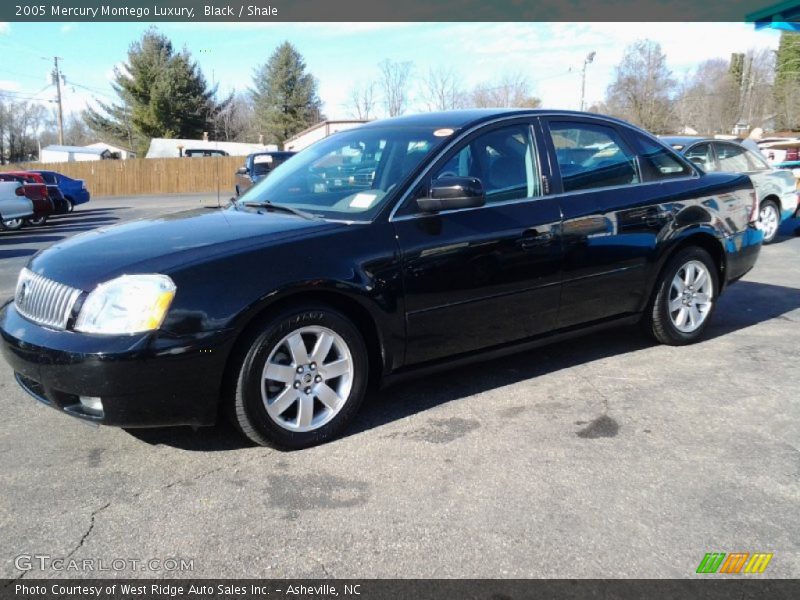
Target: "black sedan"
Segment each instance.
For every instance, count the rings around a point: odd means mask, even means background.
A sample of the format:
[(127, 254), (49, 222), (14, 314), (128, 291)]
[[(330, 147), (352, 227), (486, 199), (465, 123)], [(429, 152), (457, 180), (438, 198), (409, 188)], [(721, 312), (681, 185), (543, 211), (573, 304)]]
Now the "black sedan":
[[(761, 244), (755, 195), (747, 175), (705, 174), (654, 137), (619, 120), (564, 111), (483, 110), (437, 113), (391, 119), (333, 135), (297, 155), (225, 210), (199, 210), (100, 229), (67, 239), (34, 256), (20, 275), (15, 297), (0, 312), (1, 347), (21, 386), (39, 401), (83, 420), (118, 426), (210, 425), (226, 412), (248, 437), (261, 444), (300, 449), (341, 435), (357, 411), (370, 383), (387, 383), (408, 375), (515, 351), (600, 328), (641, 321), (658, 341), (679, 346), (700, 339), (724, 289), (754, 266)], [(362, 162), (370, 183), (345, 178), (336, 187), (320, 182), (319, 171), (341, 163), (356, 170)]]

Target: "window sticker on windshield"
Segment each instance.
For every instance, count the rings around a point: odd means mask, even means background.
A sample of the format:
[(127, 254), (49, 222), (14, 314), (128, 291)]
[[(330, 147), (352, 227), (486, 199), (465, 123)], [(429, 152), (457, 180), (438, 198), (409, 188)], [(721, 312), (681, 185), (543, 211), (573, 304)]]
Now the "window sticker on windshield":
[(450, 128), (444, 128), (436, 130), (432, 133), (436, 137), (445, 137), (449, 136), (453, 134), (454, 130)]
[(273, 159), (272, 155), (261, 155), (263, 156), (258, 156), (254, 157), (254, 164), (267, 163), (272, 163)]
[(377, 197), (375, 194), (363, 193), (359, 193), (354, 196), (349, 205), (349, 207), (354, 208), (369, 208), (375, 201)]

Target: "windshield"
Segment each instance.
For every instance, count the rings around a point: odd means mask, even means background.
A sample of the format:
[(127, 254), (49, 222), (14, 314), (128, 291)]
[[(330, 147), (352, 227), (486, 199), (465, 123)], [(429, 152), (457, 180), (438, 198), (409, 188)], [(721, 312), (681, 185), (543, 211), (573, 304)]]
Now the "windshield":
[(412, 172), (414, 168), (447, 138), (435, 136), (433, 128), (386, 126), (357, 128), (338, 133), (313, 145), (272, 170), (269, 176), (242, 196), (238, 203), (269, 202), (286, 205), (329, 218), (351, 220), (371, 220), (381, 208), (387, 195)]

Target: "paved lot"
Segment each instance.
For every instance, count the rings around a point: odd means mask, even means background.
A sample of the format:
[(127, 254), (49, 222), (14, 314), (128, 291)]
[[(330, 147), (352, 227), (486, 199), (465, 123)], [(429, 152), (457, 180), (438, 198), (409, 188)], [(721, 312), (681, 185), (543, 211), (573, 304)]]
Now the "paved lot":
[[(800, 238), (788, 237), (764, 249), (757, 268), (723, 297), (706, 341), (684, 349), (652, 345), (632, 329), (597, 335), (405, 384), (370, 398), (348, 436), (325, 446), (290, 454), (248, 445), (225, 425), (210, 430), (170, 429), (138, 431), (88, 427), (37, 404), (17, 388), (5, 363), (0, 368), (0, 577), (18, 577), (13, 558), (21, 553), (93, 559), (182, 557), (195, 560), (193, 576), (336, 577), (690, 577), (706, 551), (774, 552), (766, 576), (800, 578), (800, 393)], [(35, 250), (81, 230), (182, 207), (216, 203), (216, 198), (173, 198), (99, 200), (43, 229), (0, 234), (0, 294), (10, 296), (18, 270)], [(26, 577), (60, 575), (50, 570)], [(124, 570), (120, 575), (149, 576)]]

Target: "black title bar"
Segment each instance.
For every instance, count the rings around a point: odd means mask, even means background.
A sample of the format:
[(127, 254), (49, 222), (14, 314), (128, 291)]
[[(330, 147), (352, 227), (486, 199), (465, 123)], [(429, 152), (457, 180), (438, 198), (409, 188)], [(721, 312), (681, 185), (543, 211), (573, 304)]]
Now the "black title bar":
[(49, 21), (112, 22), (116, 21), (177, 22), (225, 21), (232, 22), (372, 22), (381, 21), (404, 22), (450, 22), (547, 21), (573, 22), (602, 21), (681, 21), (740, 22), (752, 20), (757, 15), (768, 20), (797, 20), (800, 16), (800, 2), (780, 2), (765, 0), (617, 0), (610, 2), (603, 0), (299, 0), (208, 0), (199, 2), (195, 0), (53, 0), (47, 1), (3, 0), (0, 4), (0, 22)]
[(0, 581), (0, 600), (119, 600), (140, 598), (144, 600), (265, 600), (272, 598), (331, 600), (385, 600), (428, 600), (441, 599), (480, 600), (500, 599), (515, 600), (529, 599), (544, 600), (554, 599), (655, 600), (669, 599), (742, 600), (795, 600), (800, 597), (800, 580), (768, 580), (755, 575), (732, 579), (703, 576), (688, 580), (421, 580), (330, 579), (326, 580), (131, 580), (103, 579), (44, 580), (24, 579)]

